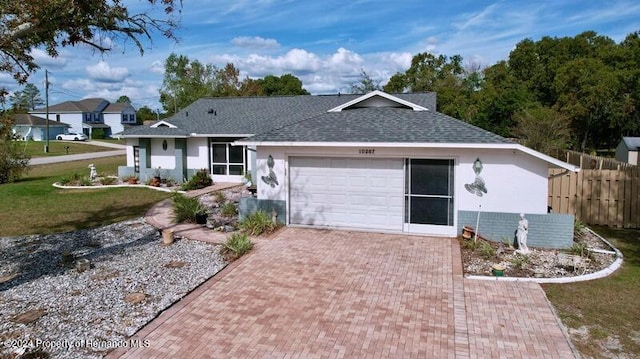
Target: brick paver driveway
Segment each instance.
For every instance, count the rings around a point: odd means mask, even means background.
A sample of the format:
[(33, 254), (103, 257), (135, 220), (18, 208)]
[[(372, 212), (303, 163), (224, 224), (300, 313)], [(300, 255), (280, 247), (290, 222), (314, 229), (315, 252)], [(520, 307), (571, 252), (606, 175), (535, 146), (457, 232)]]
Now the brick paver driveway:
[(267, 358), (570, 358), (574, 355), (539, 285), (531, 283), (486, 282), (463, 279), (457, 242), (451, 239), (355, 232), (287, 228), (273, 239), (260, 241), (251, 253), (225, 270), (143, 329), (135, 338), (148, 340), (149, 347), (115, 352), (110, 357), (145, 358), (158, 357)]

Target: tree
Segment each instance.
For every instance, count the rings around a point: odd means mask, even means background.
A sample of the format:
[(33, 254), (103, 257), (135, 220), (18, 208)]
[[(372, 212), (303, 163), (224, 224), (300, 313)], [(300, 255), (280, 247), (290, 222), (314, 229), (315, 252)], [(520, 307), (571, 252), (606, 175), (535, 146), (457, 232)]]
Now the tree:
[(129, 97), (125, 95), (121, 95), (116, 101), (116, 103), (122, 103), (131, 104), (131, 101)]
[(215, 75), (216, 81), (216, 85), (214, 93), (214, 96), (221, 97), (226, 97), (239, 96), (240, 92), (241, 84), (239, 80), (239, 70), (231, 63), (227, 63), (224, 68), (216, 71)]
[(0, 115), (0, 184), (9, 183), (17, 180), (28, 170), (29, 156), (25, 154), (12, 130), (13, 124), (10, 115), (5, 112)]
[(273, 75), (269, 75), (258, 81), (264, 95), (269, 96), (299, 95), (307, 95), (310, 93), (302, 87), (302, 82), (295, 76), (291, 74), (286, 74), (279, 77)]
[(141, 106), (136, 112), (136, 117), (138, 124), (142, 124), (146, 121), (155, 121), (158, 119), (159, 115), (150, 108), (147, 106)]
[(165, 62), (165, 71), (163, 83), (160, 93), (160, 102), (167, 113), (171, 115), (190, 104), (199, 98), (215, 96), (218, 82), (217, 75), (217, 68), (211, 64), (203, 64), (196, 60), (190, 60), (187, 56), (171, 53)]
[(566, 115), (571, 121), (576, 138), (581, 150), (585, 151), (588, 146), (598, 147), (602, 145), (610, 145), (614, 142), (619, 140), (618, 134), (611, 131), (615, 124), (615, 117), (619, 115), (622, 107), (619, 94), (620, 84), (617, 74), (598, 59), (586, 58), (581, 58), (566, 63), (559, 69), (553, 85), (559, 95), (556, 107), (558, 111)]
[(350, 84), (350, 94), (365, 94), (377, 90), (381, 90), (380, 81), (375, 81), (366, 73), (364, 69), (361, 70), (360, 78), (357, 82)]
[(42, 47), (51, 57), (58, 57), (58, 48), (85, 44), (100, 52), (108, 52), (112, 43), (122, 41), (132, 41), (142, 54), (144, 50), (142, 39), (151, 39), (152, 33), (158, 32), (169, 38), (174, 38), (174, 31), (179, 24), (173, 15), (177, 12), (176, 7), (182, 5), (180, 0), (147, 0), (150, 6), (162, 6), (167, 17), (163, 19), (154, 18), (146, 13), (130, 14), (124, 0), (98, 0), (94, 1), (72, 0), (23, 0), (21, 1), (2, 1), (0, 8), (2, 12), (2, 19), (0, 23), (0, 71), (12, 74), (15, 79), (21, 83), (25, 83), (29, 75), (39, 67), (34, 61), (32, 50)]
[(19, 112), (26, 112), (29, 110), (34, 110), (35, 108), (44, 104), (44, 102), (40, 95), (40, 91), (35, 85), (31, 84), (26, 84), (22, 91), (16, 91), (9, 99), (12, 105), (13, 110)]
[(474, 102), (477, 107), (477, 113), (473, 116), (472, 123), (478, 126), (503, 136), (511, 136), (515, 123), (513, 117), (514, 113), (527, 107), (532, 101), (528, 92), (524, 84), (516, 79), (510, 71), (509, 66), (504, 60), (483, 70), (483, 80), (482, 89), (476, 94)]
[(566, 149), (570, 140), (570, 131), (569, 127), (570, 123), (567, 117), (552, 109), (538, 104), (536, 104), (531, 107), (516, 112), (514, 116), (516, 123), (515, 135), (524, 140), (524, 145), (540, 152), (550, 155), (554, 155), (557, 151)]

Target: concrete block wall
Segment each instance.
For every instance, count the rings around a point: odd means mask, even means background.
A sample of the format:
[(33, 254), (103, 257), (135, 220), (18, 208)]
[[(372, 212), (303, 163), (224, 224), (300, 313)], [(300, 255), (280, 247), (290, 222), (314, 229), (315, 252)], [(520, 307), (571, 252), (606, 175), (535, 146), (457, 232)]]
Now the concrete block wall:
[(246, 216), (259, 210), (263, 210), (270, 215), (275, 208), (277, 215), (277, 222), (281, 224), (285, 224), (286, 220), (286, 202), (282, 200), (275, 200), (259, 199), (252, 197), (246, 197), (240, 199), (238, 211), (239, 213), (239, 220), (243, 220)]
[[(563, 249), (571, 247), (573, 243), (574, 215), (553, 213), (545, 214), (524, 214), (529, 223), (529, 230), (527, 244), (530, 247), (535, 247), (559, 249)], [(480, 236), (486, 239), (499, 242), (507, 237), (512, 244), (518, 225), (520, 213), (481, 212), (480, 217), (479, 232)], [(466, 225), (475, 228), (477, 219), (478, 211), (458, 211), (458, 233), (462, 233), (462, 227)]]

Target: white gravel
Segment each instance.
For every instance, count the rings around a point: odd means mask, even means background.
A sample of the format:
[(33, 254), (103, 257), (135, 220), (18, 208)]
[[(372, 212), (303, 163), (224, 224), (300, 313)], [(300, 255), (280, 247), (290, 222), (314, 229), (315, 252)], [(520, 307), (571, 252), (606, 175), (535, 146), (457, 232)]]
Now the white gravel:
[[(195, 241), (181, 240), (169, 246), (162, 246), (159, 232), (141, 218), (94, 229), (50, 235), (37, 235), (0, 238), (0, 356), (41, 349), (51, 354), (51, 358), (101, 358), (111, 349), (125, 345), (144, 345), (144, 343), (131, 343), (126, 339), (167, 308), (227, 265), (219, 254), (219, 246)], [(64, 252), (73, 254), (76, 259), (85, 258), (91, 260), (91, 269), (81, 273), (72, 266), (63, 264)], [(18, 315), (37, 312), (44, 314), (30, 323), (20, 323)], [(138, 293), (139, 304), (125, 301), (125, 296)]]

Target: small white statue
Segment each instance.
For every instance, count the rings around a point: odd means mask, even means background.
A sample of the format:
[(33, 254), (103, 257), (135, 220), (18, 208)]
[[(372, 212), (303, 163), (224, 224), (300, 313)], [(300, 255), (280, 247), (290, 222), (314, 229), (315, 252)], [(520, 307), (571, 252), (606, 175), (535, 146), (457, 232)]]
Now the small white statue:
[(518, 244), (518, 250), (516, 250), (516, 253), (527, 254), (530, 252), (526, 244), (527, 240), (528, 230), (528, 221), (525, 217), (524, 213), (521, 212), (516, 235)]
[(89, 176), (91, 181), (95, 181), (97, 176), (97, 171), (93, 163), (88, 166), (90, 169), (90, 174)]

